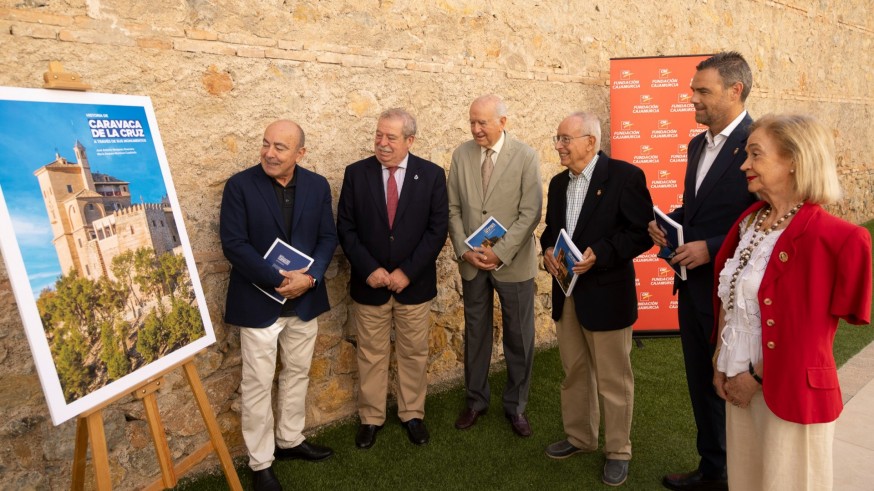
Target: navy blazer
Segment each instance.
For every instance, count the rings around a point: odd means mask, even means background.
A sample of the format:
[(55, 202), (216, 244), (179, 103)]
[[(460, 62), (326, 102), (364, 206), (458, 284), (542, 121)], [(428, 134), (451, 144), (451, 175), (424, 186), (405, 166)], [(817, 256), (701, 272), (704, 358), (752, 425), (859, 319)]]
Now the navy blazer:
[(684, 186), (683, 205), (668, 215), (683, 226), (684, 242), (706, 240), (711, 262), (688, 270), (686, 282), (675, 278), (675, 291), (685, 282), (695, 308), (702, 312), (712, 312), (713, 262), (732, 224), (756, 199), (754, 195), (749, 193), (745, 173), (739, 169), (747, 157), (745, 148), (752, 119), (747, 114), (729, 136), (708, 172), (696, 194), (695, 187), (698, 166), (706, 144), (705, 133), (701, 133), (692, 139), (688, 147), (688, 159)]
[[(627, 328), (637, 320), (638, 316), (633, 259), (652, 247), (653, 243), (647, 232), (648, 223), (652, 218), (653, 205), (643, 170), (626, 162), (609, 158), (605, 153), (600, 152), (572, 238), (573, 242), (582, 253), (591, 246), (597, 260), (591, 269), (579, 277), (572, 293), (578, 320), (589, 331), (606, 331)], [(554, 246), (562, 228), (566, 228), (567, 187), (570, 180), (568, 171), (564, 171), (552, 178), (549, 185), (545, 229), (540, 239), (543, 251)], [(553, 319), (558, 321), (563, 311), (565, 295), (553, 277), (552, 293)]]
[[(283, 217), (270, 178), (258, 164), (232, 176), (225, 185), (220, 212), (220, 236), (224, 254), (231, 264), (225, 315), (225, 322), (246, 327), (268, 327), (278, 319), (282, 305), (255, 288), (254, 283), (268, 291), (280, 285), (284, 278), (263, 257), (276, 238), (287, 237)], [(291, 245), (315, 260), (307, 272), (316, 279), (316, 286), (291, 302), (298, 317), (307, 322), (329, 309), (328, 297), (324, 281), (324, 274), (332, 258), (337, 245), (336, 231), (333, 219), (330, 186), (325, 178), (298, 165), (296, 169), (296, 186), (292, 227)]]
[[(389, 229), (382, 165), (374, 156), (351, 164), (346, 169), (337, 211), (337, 229), (341, 245), (351, 265), (350, 294), (356, 302), (368, 305), (383, 305), (393, 296), (401, 304), (419, 304), (436, 297), (436, 260), (446, 242), (448, 223), (448, 207), (445, 171), (438, 165), (410, 154), (393, 227)], [(410, 284), (399, 294), (394, 294), (385, 287), (374, 289), (366, 284), (367, 277), (380, 266), (390, 272), (399, 267), (410, 280)]]

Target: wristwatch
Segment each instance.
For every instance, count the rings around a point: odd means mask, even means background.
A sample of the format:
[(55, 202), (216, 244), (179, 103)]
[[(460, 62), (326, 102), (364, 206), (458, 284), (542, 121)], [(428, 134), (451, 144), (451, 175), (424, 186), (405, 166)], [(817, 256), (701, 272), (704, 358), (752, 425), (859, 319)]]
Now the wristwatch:
[(757, 374), (753, 365), (751, 361), (749, 363), (749, 372), (756, 382), (761, 385), (763, 382), (762, 378)]

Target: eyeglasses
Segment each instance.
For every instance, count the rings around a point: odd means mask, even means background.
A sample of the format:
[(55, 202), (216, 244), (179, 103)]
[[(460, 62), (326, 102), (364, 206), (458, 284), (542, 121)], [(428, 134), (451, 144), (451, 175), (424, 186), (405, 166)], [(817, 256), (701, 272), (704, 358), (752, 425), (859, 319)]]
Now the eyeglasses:
[(564, 147), (570, 144), (572, 140), (579, 138), (588, 137), (594, 135), (588, 134), (584, 135), (573, 137), (562, 135), (553, 136), (552, 141), (556, 144), (560, 142)]

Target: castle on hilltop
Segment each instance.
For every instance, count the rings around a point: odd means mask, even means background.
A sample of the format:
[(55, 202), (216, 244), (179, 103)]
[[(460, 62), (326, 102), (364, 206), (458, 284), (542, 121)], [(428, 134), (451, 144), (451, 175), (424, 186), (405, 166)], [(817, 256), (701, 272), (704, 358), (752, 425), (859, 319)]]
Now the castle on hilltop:
[(94, 280), (104, 276), (115, 279), (111, 269), (112, 259), (122, 253), (144, 247), (153, 248), (158, 255), (168, 251), (181, 255), (181, 245), (175, 220), (167, 198), (160, 203), (131, 204), (129, 183), (107, 174), (92, 173), (84, 146), (77, 140), (73, 148), (77, 162), (72, 162), (56, 153), (56, 159), (35, 171), (51, 224), (54, 242), (63, 275), (75, 269), (84, 277)]

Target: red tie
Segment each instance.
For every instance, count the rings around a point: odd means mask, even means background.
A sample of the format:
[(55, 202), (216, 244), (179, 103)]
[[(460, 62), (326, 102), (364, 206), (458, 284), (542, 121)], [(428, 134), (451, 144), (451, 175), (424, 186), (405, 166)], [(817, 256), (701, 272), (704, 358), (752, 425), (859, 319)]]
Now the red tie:
[(388, 167), (389, 175), (386, 190), (386, 200), (388, 216), (388, 220), (390, 228), (393, 226), (393, 222), (396, 214), (398, 203), (398, 191), (397, 184), (394, 175), (398, 167)]

